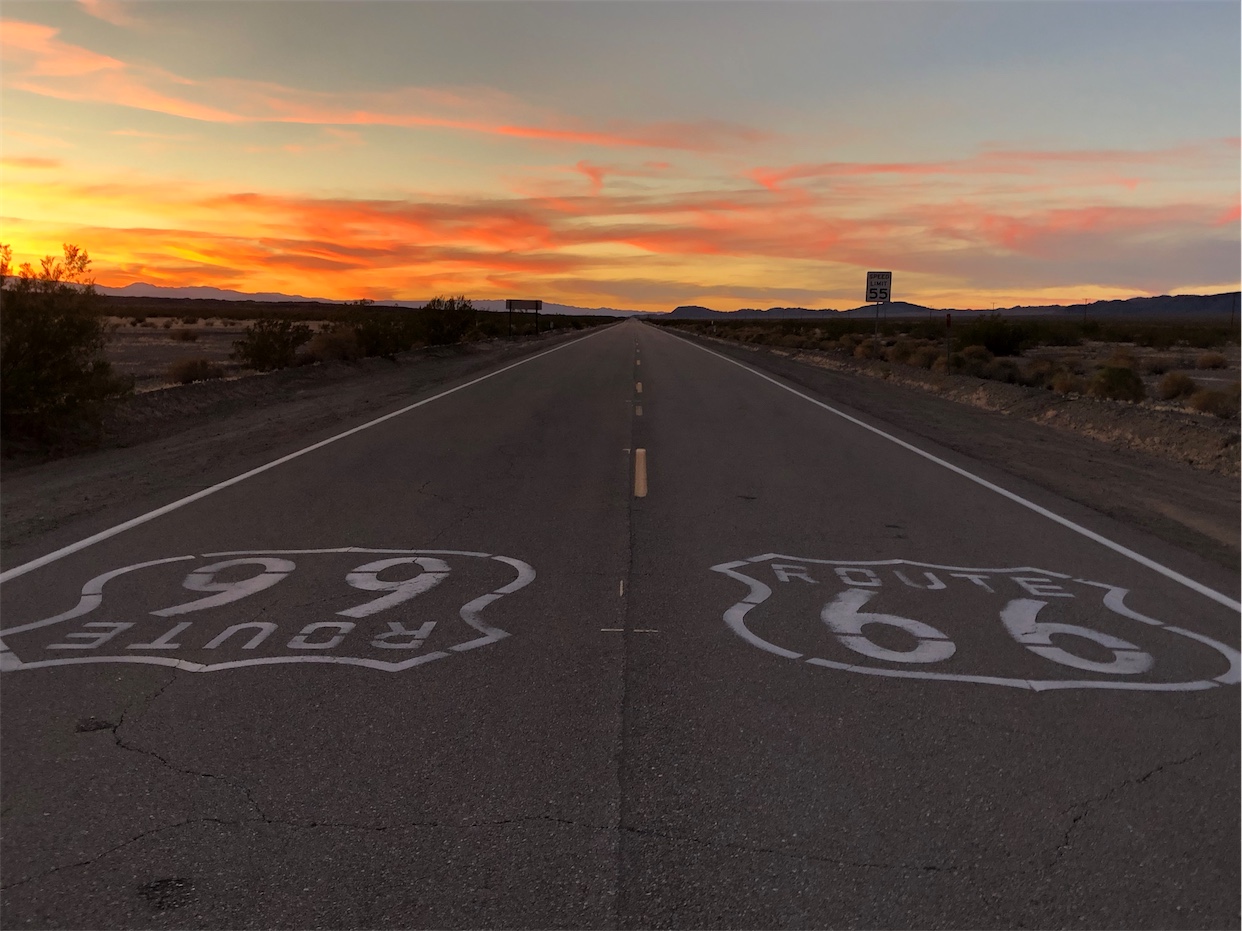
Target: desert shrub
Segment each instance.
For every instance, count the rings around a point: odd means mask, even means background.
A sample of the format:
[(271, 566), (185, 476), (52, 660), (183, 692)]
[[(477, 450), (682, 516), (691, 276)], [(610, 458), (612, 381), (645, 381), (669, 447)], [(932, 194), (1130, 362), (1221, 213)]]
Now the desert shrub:
[(838, 338), (838, 347), (852, 353), (857, 346), (864, 341), (864, 337), (851, 333), (847, 333)]
[(984, 378), (1010, 384), (1017, 384), (1021, 379), (1021, 370), (1017, 362), (1008, 358), (996, 358), (985, 364), (981, 374)]
[(881, 347), (878, 341), (874, 339), (869, 339), (857, 344), (853, 350), (853, 358), (867, 360), (880, 358), (882, 351)]
[(455, 297), (435, 297), (422, 308), (423, 321), (426, 329), (426, 341), (431, 345), (444, 345), (460, 342), (475, 321), (476, 311), (471, 301), (462, 296)]
[(162, 325), (163, 329), (167, 330), (171, 329), (172, 325), (172, 320), (166, 320)]
[(1219, 390), (1202, 390), (1197, 392), (1190, 397), (1188, 403), (1191, 408), (1197, 411), (1214, 415), (1221, 418), (1230, 418), (1238, 416), (1239, 410), (1239, 393), (1235, 384), (1235, 390), (1231, 391)]
[(414, 340), (412, 328), (407, 325), (405, 320), (394, 314), (371, 313), (359, 318), (353, 324), (352, 328), (355, 344), (361, 355), (368, 357), (382, 357), (392, 359), (399, 353), (412, 347)]
[(1087, 391), (1092, 397), (1135, 402), (1143, 400), (1146, 396), (1146, 391), (1140, 376), (1131, 367), (1111, 366), (1103, 366), (1095, 374), (1089, 383)]
[[(942, 352), (938, 352), (934, 361), (931, 366), (932, 371), (944, 373), (949, 373), (949, 368), (946, 361), (949, 358)], [(958, 352), (954, 352), (951, 357), (952, 366), (951, 370), (951, 374), (962, 374), (964, 370), (964, 360), (962, 354)]]
[(221, 378), (224, 370), (218, 365), (205, 358), (181, 359), (169, 365), (166, 371), (166, 377), (169, 381), (179, 384), (188, 384), (193, 382)]
[(1020, 381), (1024, 384), (1031, 386), (1046, 386), (1052, 379), (1059, 369), (1058, 365), (1051, 359), (1043, 358), (1037, 358), (1029, 361), (1021, 373)]
[(1008, 322), (998, 317), (990, 317), (974, 321), (963, 327), (960, 335), (962, 343), (966, 345), (978, 345), (984, 347), (995, 356), (1014, 356), (1020, 354), (1025, 334), (1021, 325)]
[(1191, 377), (1182, 373), (1173, 372), (1165, 375), (1158, 384), (1156, 394), (1160, 399), (1167, 400), (1189, 397), (1198, 391), (1198, 386)]
[(894, 344), (885, 351), (885, 358), (890, 362), (901, 364), (907, 363), (916, 350), (917, 346), (913, 341), (903, 338), (899, 338)]
[(993, 353), (983, 346), (978, 344), (966, 346), (959, 354), (962, 360), (961, 369), (963, 373), (978, 376), (982, 376), (987, 366), (994, 358)]
[(1147, 374), (1157, 375), (1161, 375), (1176, 367), (1176, 360), (1169, 356), (1151, 356), (1142, 360), (1141, 367), (1142, 371)]
[(1206, 352), (1199, 355), (1195, 362), (1196, 368), (1205, 370), (1210, 369), (1222, 369), (1227, 368), (1228, 364), (1227, 358), (1222, 354), (1218, 352)]
[(307, 325), (286, 319), (259, 319), (246, 329), (242, 339), (234, 342), (232, 356), (247, 367), (263, 371), (287, 367), (294, 363), (297, 349), (311, 338), (311, 330)]
[(78, 247), (65, 244), (62, 259), (45, 256), (38, 272), (24, 262), (17, 277), (10, 280), (11, 249), (0, 243), (0, 370), (0, 434), (5, 440), (20, 439), (49, 444), (81, 430), (98, 431), (105, 405), (129, 392), (131, 383), (114, 375), (103, 353), (108, 330), (89, 272), (90, 256)]
[(194, 331), (184, 328), (179, 328), (171, 331), (170, 336), (173, 340), (181, 342), (192, 342), (197, 340), (198, 336)]
[(914, 351), (909, 358), (909, 364), (916, 367), (927, 369), (931, 369), (936, 362), (943, 354), (933, 346), (922, 346)]
[(1135, 369), (1137, 364), (1136, 358), (1132, 350), (1124, 347), (1116, 347), (1112, 352), (1104, 364), (1105, 367)]
[(362, 352), (353, 328), (339, 327), (323, 330), (313, 336), (307, 347), (306, 352), (311, 361), (353, 361), (361, 357)]
[(1079, 376), (1067, 371), (1058, 371), (1052, 376), (1051, 387), (1053, 391), (1063, 394), (1082, 394), (1085, 390), (1085, 383)]

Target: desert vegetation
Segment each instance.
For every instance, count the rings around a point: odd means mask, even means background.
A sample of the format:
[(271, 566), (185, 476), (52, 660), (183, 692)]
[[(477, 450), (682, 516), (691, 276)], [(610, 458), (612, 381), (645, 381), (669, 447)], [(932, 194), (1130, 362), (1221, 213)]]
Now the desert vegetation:
[(86, 251), (65, 243), (62, 257), (46, 256), (37, 270), (25, 262), (11, 278), (11, 247), (0, 243), (0, 362), (0, 436), (7, 452), (14, 442), (56, 446), (97, 434), (106, 406), (131, 391), (130, 382), (115, 375), (103, 354), (109, 331), (90, 273), (91, 259)]
[[(874, 321), (862, 319), (830, 320), (719, 321), (661, 320), (661, 325), (756, 345), (831, 354), (1045, 389), (1059, 393), (1117, 401), (1174, 404), (1190, 410), (1225, 418), (1238, 418), (1239, 392), (1235, 362), (1232, 381), (1223, 381), (1231, 367), (1226, 351), (1238, 345), (1235, 329), (1223, 323), (1147, 320), (1140, 322), (1012, 319), (988, 315), (953, 327), (947, 337), (943, 320), (911, 318), (881, 323), (878, 338)], [(1216, 387), (1200, 384), (1186, 372), (1215, 372)]]

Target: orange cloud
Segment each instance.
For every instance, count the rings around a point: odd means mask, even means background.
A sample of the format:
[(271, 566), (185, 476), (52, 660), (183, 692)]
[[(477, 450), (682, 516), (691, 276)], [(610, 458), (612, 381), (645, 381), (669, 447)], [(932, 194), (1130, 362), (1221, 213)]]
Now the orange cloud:
[(63, 164), (60, 159), (41, 157), (5, 157), (0, 159), (0, 166), (8, 168), (42, 170), (61, 168)]
[(891, 267), (903, 278), (903, 299), (919, 300), (912, 281), (940, 296), (969, 285), (1036, 291), (1061, 283), (1158, 288), (1164, 282), (1236, 279), (1238, 208), (1223, 216), (1218, 202), (1116, 203), (1088, 190), (1062, 195), (1059, 203), (1008, 196), (1004, 185), (983, 197), (979, 188), (956, 188), (947, 200), (941, 187), (874, 185), (860, 172), (847, 195), (792, 197), (788, 191), (753, 186), (682, 191), (686, 179), (629, 186), (604, 184), (608, 175), (655, 175), (664, 169), (582, 162), (561, 169), (587, 178), (593, 193), (482, 198), (326, 198), (258, 191), (223, 191), (183, 182), (127, 181), (74, 182), (46, 171), (24, 173), (6, 185), (6, 227), (17, 253), (35, 258), (69, 240), (90, 249), (102, 284), (122, 285), (137, 280), (183, 285), (213, 283), (245, 290), (320, 294), (327, 297), (390, 296), (417, 298), (444, 289), (489, 298), (516, 289), (558, 287), (565, 296), (572, 279), (577, 293), (644, 293), (637, 285), (625, 291), (638, 266), (703, 295), (702, 281), (725, 282), (753, 304), (756, 294), (849, 293), (861, 267)]

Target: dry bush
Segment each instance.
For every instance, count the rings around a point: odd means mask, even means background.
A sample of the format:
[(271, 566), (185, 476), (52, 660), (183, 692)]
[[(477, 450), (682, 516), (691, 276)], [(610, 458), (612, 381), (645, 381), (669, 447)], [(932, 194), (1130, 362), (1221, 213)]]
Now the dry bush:
[(339, 328), (322, 330), (311, 338), (305, 353), (311, 361), (353, 361), (359, 359), (362, 353), (353, 329)]
[(925, 369), (931, 369), (937, 361), (941, 359), (943, 354), (936, 347), (929, 345), (924, 345), (913, 352), (908, 361), (910, 365)]
[(982, 372), (984, 378), (1010, 384), (1015, 384), (1021, 381), (1021, 370), (1017, 362), (1009, 358), (995, 358), (985, 365)]
[(184, 328), (178, 328), (171, 331), (169, 335), (174, 341), (183, 342), (192, 342), (196, 341), (198, 337), (197, 333), (192, 330)]
[(994, 354), (983, 345), (973, 344), (964, 348), (960, 353), (962, 373), (980, 377), (986, 377), (985, 372), (989, 363), (993, 362)]
[(1191, 396), (1198, 391), (1198, 385), (1191, 377), (1182, 373), (1173, 372), (1165, 375), (1158, 384), (1156, 391), (1157, 397), (1163, 400), (1172, 400)]
[(1135, 369), (1137, 365), (1137, 360), (1132, 350), (1124, 347), (1116, 347), (1103, 364), (1103, 368), (1130, 369)]
[(1167, 372), (1171, 369), (1178, 367), (1174, 358), (1169, 356), (1150, 356), (1142, 360), (1141, 365), (1142, 371), (1146, 374), (1157, 375), (1161, 375)]
[(1205, 352), (1198, 356), (1195, 363), (1196, 368), (1203, 370), (1212, 369), (1224, 369), (1228, 367), (1228, 360), (1224, 355), (1218, 352)]
[(1239, 392), (1236, 382), (1233, 390), (1202, 390), (1197, 392), (1189, 398), (1188, 405), (1193, 409), (1202, 413), (1208, 413), (1224, 419), (1237, 417), (1239, 413)]
[(1104, 366), (1099, 369), (1092, 378), (1088, 386), (1088, 395), (1097, 398), (1135, 402), (1143, 400), (1146, 396), (1146, 390), (1141, 378), (1132, 367), (1114, 366)]
[(1082, 394), (1085, 390), (1085, 382), (1080, 378), (1069, 371), (1059, 371), (1052, 377), (1051, 386), (1053, 391), (1063, 394)]
[(857, 346), (865, 340), (866, 338), (852, 333), (848, 333), (841, 336), (838, 341), (838, 347), (852, 353)]
[(1053, 360), (1045, 358), (1037, 358), (1029, 361), (1022, 372), (1021, 381), (1026, 385), (1039, 387), (1046, 386), (1060, 369), (1058, 365)]
[(887, 361), (900, 364), (906, 364), (919, 346), (913, 341), (903, 337), (898, 339), (893, 346), (886, 349), (884, 356)]
[(162, 328), (169, 331), (172, 327), (172, 320), (167, 320), (162, 324)]
[(172, 363), (166, 370), (166, 380), (179, 384), (188, 384), (194, 382), (214, 379), (222, 377), (223, 371), (221, 367), (205, 358), (182, 359)]
[(882, 353), (882, 348), (879, 342), (874, 339), (867, 339), (854, 347), (853, 352), (854, 358), (865, 360), (877, 359), (881, 357)]
[[(942, 352), (938, 352), (934, 361), (931, 366), (932, 371), (944, 373), (948, 371), (945, 354)], [(954, 352), (951, 357), (952, 367), (952, 373), (959, 374), (963, 374), (965, 361), (961, 353)]]

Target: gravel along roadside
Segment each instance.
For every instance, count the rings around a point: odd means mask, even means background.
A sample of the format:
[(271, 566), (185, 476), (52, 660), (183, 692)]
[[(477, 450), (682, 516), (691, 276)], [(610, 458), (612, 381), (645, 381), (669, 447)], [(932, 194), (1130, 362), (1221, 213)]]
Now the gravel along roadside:
[(878, 362), (839, 358), (826, 353), (755, 346), (718, 338), (677, 334), (790, 381), (831, 402), (837, 402), (996, 467), (1237, 572), (1240, 556), (1239, 423), (1181, 411), (1144, 409), (1122, 402), (1067, 397), (1047, 391), (964, 376), (946, 376)]
[(489, 341), (402, 352), (394, 361), (374, 357), (351, 363), (326, 363), (231, 379), (195, 383), (138, 394), (113, 412), (105, 426), (104, 447), (50, 462), (5, 461), (0, 512), (0, 562), (11, 567), (163, 505), (410, 403), (416, 396), (518, 360), (586, 334), (577, 332), (546, 334), (513, 342)]

